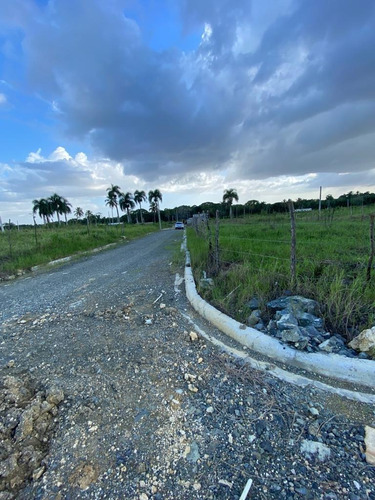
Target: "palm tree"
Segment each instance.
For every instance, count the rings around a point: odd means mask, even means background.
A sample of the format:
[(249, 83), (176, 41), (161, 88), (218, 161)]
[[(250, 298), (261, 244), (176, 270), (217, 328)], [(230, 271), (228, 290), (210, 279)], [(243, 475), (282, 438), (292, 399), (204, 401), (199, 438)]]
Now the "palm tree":
[(60, 215), (65, 215), (65, 220), (67, 220), (66, 218), (66, 214), (71, 212), (70, 207), (72, 206), (71, 205), (65, 198), (61, 196), (56, 193), (54, 193), (49, 199), (53, 212), (56, 212), (59, 226), (61, 224), (60, 217)]
[(223, 199), (223, 203), (225, 203), (229, 206), (230, 212), (230, 216), (231, 220), (233, 216), (232, 212), (232, 208), (233, 200), (236, 200), (238, 203), (239, 198), (236, 190), (234, 189), (226, 189), (224, 192)]
[(153, 201), (154, 202), (156, 206), (156, 210), (158, 215), (159, 225), (160, 230), (161, 228), (161, 222), (160, 213), (159, 202), (163, 201), (162, 200), (162, 196), (161, 192), (157, 189), (153, 190), (155, 191), (150, 190), (148, 194), (148, 199), (151, 205)]
[(116, 200), (108, 195), (106, 199), (105, 200), (105, 204), (110, 207), (111, 207), (112, 211), (112, 224), (113, 222), (113, 208), (116, 207), (117, 209), (117, 204)]
[(79, 219), (83, 216), (84, 212), (82, 208), (81, 207), (77, 207), (74, 212), (75, 217), (78, 219)]
[(155, 224), (155, 218), (157, 211), (157, 205), (153, 200), (150, 204), (149, 210), (153, 215), (153, 221)]
[(33, 214), (37, 213), (38, 211), (38, 215), (42, 218), (44, 223), (48, 223), (50, 222), (50, 218), (53, 214), (53, 210), (49, 199), (43, 198), (42, 198), (38, 200), (37, 199), (33, 200)]
[(71, 208), (72, 206), (68, 201), (66, 198), (62, 197), (62, 205), (61, 207), (65, 218), (65, 222), (66, 224), (68, 223), (67, 218), (67, 214), (69, 214), (72, 212)]
[[(116, 185), (111, 184), (111, 188), (107, 188), (108, 196), (107, 194), (106, 204), (110, 206), (111, 206), (111, 208), (115, 207), (117, 212), (117, 222), (119, 223), (120, 222), (119, 218), (120, 219), (118, 207), (118, 198), (120, 197), (121, 193), (120, 187)], [(111, 204), (107, 201), (112, 200)]]
[(128, 192), (126, 193), (121, 193), (119, 197), (119, 205), (121, 209), (122, 210), (127, 212), (128, 223), (131, 223), (130, 209), (134, 208), (135, 206), (132, 193)]
[(138, 203), (140, 208), (139, 207), (140, 219), (142, 224), (144, 223), (142, 213), (142, 209), (141, 205), (143, 201), (146, 201), (146, 195), (145, 191), (141, 190), (143, 191), (136, 190), (134, 193), (134, 201), (137, 205)]

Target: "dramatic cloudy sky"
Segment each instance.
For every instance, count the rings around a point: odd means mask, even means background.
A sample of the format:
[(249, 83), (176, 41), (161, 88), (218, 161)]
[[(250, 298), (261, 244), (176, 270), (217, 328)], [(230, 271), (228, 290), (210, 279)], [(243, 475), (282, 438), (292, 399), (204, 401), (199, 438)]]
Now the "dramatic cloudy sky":
[(221, 200), (224, 188), (236, 188), (241, 200), (279, 201), (285, 198), (318, 197), (319, 186), (323, 186), (323, 195), (375, 190), (375, 0), (0, 0), (0, 214), (4, 220), (31, 221), (32, 200), (58, 193), (68, 198), (73, 205), (107, 215), (104, 201), (106, 188), (113, 182), (126, 191), (160, 189), (163, 194), (163, 208)]

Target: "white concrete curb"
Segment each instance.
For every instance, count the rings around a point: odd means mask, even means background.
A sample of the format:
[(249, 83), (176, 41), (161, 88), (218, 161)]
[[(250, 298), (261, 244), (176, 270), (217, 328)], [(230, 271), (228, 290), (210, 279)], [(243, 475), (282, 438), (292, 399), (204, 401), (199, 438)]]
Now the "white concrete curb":
[(293, 349), (273, 338), (253, 328), (243, 325), (219, 311), (202, 299), (197, 292), (190, 264), (190, 255), (186, 249), (185, 284), (187, 297), (191, 304), (198, 313), (214, 325), (225, 334), (251, 349), (268, 357), (291, 366), (338, 380), (361, 385), (375, 389), (375, 361), (349, 358), (337, 354), (315, 353), (306, 353)]

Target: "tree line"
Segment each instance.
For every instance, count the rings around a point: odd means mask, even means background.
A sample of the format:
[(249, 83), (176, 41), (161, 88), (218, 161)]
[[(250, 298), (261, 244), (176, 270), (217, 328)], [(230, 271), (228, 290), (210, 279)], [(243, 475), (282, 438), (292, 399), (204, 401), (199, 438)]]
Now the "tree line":
[[(210, 217), (215, 217), (217, 211), (220, 217), (226, 217), (241, 216), (245, 214), (267, 214), (288, 212), (288, 200), (271, 203), (262, 202), (254, 199), (249, 200), (242, 204), (240, 203), (233, 205), (234, 201), (238, 202), (239, 198), (236, 189), (226, 189), (221, 202), (216, 203), (212, 202), (205, 202), (199, 205), (184, 205), (171, 209), (165, 209), (162, 215), (169, 220), (168, 217), (172, 217), (173, 221), (173, 214), (178, 214), (179, 219), (186, 219), (198, 213), (206, 213)], [(365, 192), (364, 193), (351, 191), (335, 198), (330, 193), (321, 201), (321, 208), (324, 209), (334, 210), (339, 207), (358, 207), (375, 204), (375, 193)], [(294, 209), (306, 209), (319, 210), (319, 199), (307, 199), (297, 198), (294, 202)]]
[[(142, 207), (142, 203), (148, 200), (150, 204), (149, 209), (149, 213), (153, 215), (154, 223), (157, 215), (161, 227), (161, 217), (160, 204), (162, 201), (162, 192), (158, 189), (150, 190), (147, 197), (144, 190), (137, 190), (133, 193), (129, 192), (124, 193), (118, 185), (111, 185), (107, 190), (107, 195), (105, 199), (106, 206), (116, 210), (117, 216), (117, 224), (121, 219), (119, 209), (126, 213), (128, 223), (132, 223), (132, 215), (136, 206), (140, 206), (135, 213), (136, 217), (136, 222), (144, 223), (147, 212)], [(72, 204), (64, 197), (55, 193), (49, 197), (33, 200), (33, 214), (35, 223), (35, 214), (38, 214), (45, 224), (51, 223), (56, 213), (58, 225), (61, 224), (60, 216), (64, 215), (66, 224), (68, 221), (66, 216), (72, 212)], [(81, 207), (77, 207), (72, 214), (79, 220), (85, 215), (86, 222), (108, 222), (110, 218), (101, 217), (101, 214), (94, 214), (88, 209), (85, 213)]]
[[(129, 192), (123, 192), (119, 186), (112, 184), (106, 191), (105, 205), (115, 211), (117, 222), (139, 223), (156, 222), (156, 216), (160, 225), (162, 221), (186, 220), (196, 214), (205, 212), (211, 217), (215, 217), (217, 211), (221, 217), (231, 217), (246, 214), (277, 213), (289, 211), (287, 200), (273, 203), (262, 202), (254, 199), (249, 200), (243, 204), (238, 203), (233, 205), (240, 200), (236, 189), (231, 188), (225, 190), (221, 202), (205, 202), (199, 205), (183, 205), (172, 208), (159, 209), (162, 201), (162, 194), (159, 189), (151, 190), (147, 193), (142, 190), (137, 190), (133, 193)], [(33, 214), (38, 213), (45, 223), (52, 222), (55, 214), (60, 225), (62, 215), (67, 223), (67, 215), (72, 213), (72, 206), (66, 198), (55, 193), (51, 197), (33, 200)], [(329, 193), (321, 203), (321, 207), (332, 210), (338, 207), (346, 207), (363, 206), (375, 203), (375, 193), (366, 192), (362, 193), (350, 191), (335, 198)], [(85, 215), (86, 222), (107, 223), (114, 217), (104, 217), (100, 214), (94, 214), (88, 209), (85, 213), (81, 207), (77, 207), (73, 212), (77, 222)], [(294, 202), (295, 209), (303, 209), (310, 208), (316, 211), (319, 207), (319, 200), (298, 198)], [(143, 203), (149, 202), (148, 210), (143, 209)], [(126, 215), (120, 216), (120, 210)]]

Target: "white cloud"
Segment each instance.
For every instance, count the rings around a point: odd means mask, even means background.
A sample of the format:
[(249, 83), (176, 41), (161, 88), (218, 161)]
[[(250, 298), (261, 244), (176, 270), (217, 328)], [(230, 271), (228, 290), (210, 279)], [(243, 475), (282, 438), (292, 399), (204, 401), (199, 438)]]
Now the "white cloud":
[(7, 104), (7, 98), (5, 94), (4, 93), (0, 93), (0, 106), (2, 106), (6, 104)]

